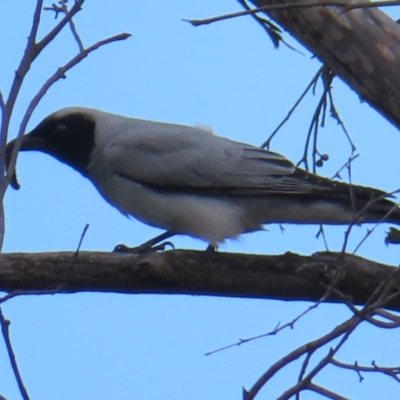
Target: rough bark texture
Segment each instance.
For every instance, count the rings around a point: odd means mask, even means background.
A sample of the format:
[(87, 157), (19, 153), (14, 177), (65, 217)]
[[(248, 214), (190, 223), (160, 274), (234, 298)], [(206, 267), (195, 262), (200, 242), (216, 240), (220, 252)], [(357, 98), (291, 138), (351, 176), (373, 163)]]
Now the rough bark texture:
[[(0, 290), (8, 292), (17, 291), (39, 291), (53, 290), (61, 285), (60, 292), (94, 291), (135, 293), (183, 294), (316, 301), (320, 299), (326, 291), (326, 287), (339, 277), (339, 282), (336, 287), (356, 304), (364, 304), (380, 284), (398, 269), (353, 256), (331, 253), (319, 253), (310, 257), (289, 253), (277, 256), (263, 256), (242, 254), (212, 253), (189, 251), (169, 251), (164, 253), (139, 255), (81, 252), (71, 268), (74, 253), (65, 252), (57, 253), (17, 253), (0, 255)], [(400, 297), (395, 297), (388, 307), (400, 311)], [(344, 301), (339, 296), (333, 295), (327, 300), (331, 302)], [(400, 290), (397, 282), (393, 287), (392, 291)]]
[[(355, 9), (342, 13), (344, 7), (332, 6), (308, 8), (290, 8), (268, 12), (269, 16), (291, 34), (319, 59), (328, 66), (359, 95), (361, 99), (366, 101), (396, 126), (400, 128), (400, 26), (382, 11), (374, 8)], [(300, 1), (264, 0), (252, 0), (256, 7), (274, 4), (295, 3)], [(363, 1), (358, 0), (349, 2), (349, 6)], [(309, 3), (321, 0), (300, 0)]]

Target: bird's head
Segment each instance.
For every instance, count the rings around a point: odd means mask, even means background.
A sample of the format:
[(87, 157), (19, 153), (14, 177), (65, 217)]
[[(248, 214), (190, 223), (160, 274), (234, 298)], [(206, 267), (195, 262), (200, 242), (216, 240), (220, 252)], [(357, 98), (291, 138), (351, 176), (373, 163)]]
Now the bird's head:
[[(90, 157), (95, 144), (95, 127), (96, 129), (95, 116), (91, 109), (87, 109), (82, 107), (68, 107), (55, 112), (49, 115), (30, 132), (24, 135), (21, 139), (19, 151), (30, 151), (34, 150), (46, 153), (67, 164), (81, 173), (85, 175), (86, 169), (90, 161)], [(6, 151), (6, 169), (8, 170), (12, 153), (18, 139), (14, 139), (7, 144)], [(19, 185), (15, 173), (11, 181), (11, 185), (14, 189), (18, 189)]]

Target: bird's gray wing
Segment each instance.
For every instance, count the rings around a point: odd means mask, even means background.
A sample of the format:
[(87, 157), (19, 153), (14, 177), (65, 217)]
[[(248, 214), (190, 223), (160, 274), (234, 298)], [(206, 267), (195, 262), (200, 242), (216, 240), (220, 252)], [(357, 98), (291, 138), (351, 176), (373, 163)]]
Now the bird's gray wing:
[[(297, 168), (282, 155), (249, 145), (225, 139), (199, 128), (176, 125), (153, 123), (153, 125), (138, 126), (133, 134), (122, 133), (115, 138), (105, 151), (106, 162), (115, 174), (138, 183), (163, 190), (191, 192), (202, 194), (209, 193), (231, 195), (286, 194), (308, 194), (339, 191), (344, 184), (319, 177)], [(348, 187), (345, 192), (348, 196)]]

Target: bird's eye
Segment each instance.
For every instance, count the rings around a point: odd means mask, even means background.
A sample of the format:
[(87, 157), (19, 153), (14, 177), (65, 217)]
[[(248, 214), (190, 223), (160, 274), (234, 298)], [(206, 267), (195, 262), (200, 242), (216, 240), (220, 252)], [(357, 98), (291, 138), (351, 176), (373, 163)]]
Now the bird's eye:
[(67, 126), (65, 123), (60, 123), (60, 124), (56, 126), (56, 132), (61, 132), (59, 133), (66, 132), (68, 127)]

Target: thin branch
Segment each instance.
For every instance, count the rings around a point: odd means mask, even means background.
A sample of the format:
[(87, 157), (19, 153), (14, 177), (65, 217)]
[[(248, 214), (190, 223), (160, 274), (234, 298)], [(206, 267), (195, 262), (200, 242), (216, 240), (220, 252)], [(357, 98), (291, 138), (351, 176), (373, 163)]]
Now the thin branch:
[[(44, 7), (44, 10), (49, 11), (54, 11), (55, 13), (55, 18), (56, 20), (60, 12), (61, 13), (66, 14), (68, 13), (68, 9), (66, 4), (68, 0), (62, 0), (59, 2), (60, 6), (57, 5), (53, 3), (54, 4), (50, 7)], [(82, 40), (79, 35), (75, 26), (73, 19), (70, 19), (69, 22), (70, 28), (74, 38), (78, 45), (80, 51), (84, 51), (84, 46)]]
[(398, 323), (400, 326), (400, 316), (397, 315), (384, 309), (378, 309), (375, 311), (375, 315), (377, 315), (388, 320), (393, 322), (394, 323)]
[(314, 391), (314, 392), (324, 396), (332, 400), (349, 400), (349, 398), (344, 397), (321, 386), (317, 385), (313, 383), (308, 383), (306, 388), (309, 390)]
[(286, 9), (308, 8), (332, 6), (336, 6), (345, 8), (341, 12), (341, 13), (360, 8), (374, 8), (379, 7), (400, 5), (400, 1), (396, 0), (397, 1), (378, 1), (370, 3), (349, 5), (348, 1), (318, 1), (310, 3), (305, 2), (303, 3), (277, 4), (263, 6), (248, 10), (234, 12), (205, 19), (193, 20), (187, 19), (183, 19), (183, 21), (187, 22), (196, 27), (197, 26), (209, 24), (225, 20), (250, 15), (262, 12)]
[(89, 227), (89, 226), (88, 222), (83, 229), (77, 248), (72, 258), (70, 267), (65, 277), (64, 282), (63, 282), (55, 289), (55, 293), (61, 291), (70, 278), (73, 271), (74, 266), (79, 254), (82, 243)]
[[(298, 382), (302, 381), (306, 372), (308, 366), (311, 358), (314, 353), (314, 351), (311, 351), (307, 353), (305, 358), (302, 364), (301, 369), (299, 375)], [(296, 394), (296, 400), (300, 400), (300, 392), (299, 390)]]
[(217, 349), (206, 353), (203, 355), (208, 356), (227, 349), (234, 347), (239, 346), (245, 343), (263, 338), (269, 336), (273, 336), (277, 334), (281, 331), (287, 328), (293, 329), (295, 324), (303, 317), (307, 314), (312, 310), (316, 308), (329, 297), (331, 291), (330, 287), (327, 287), (326, 292), (322, 298), (318, 301), (313, 304), (289, 322), (283, 325), (279, 322), (273, 330), (267, 333), (262, 334), (252, 337), (243, 339), (239, 339), (239, 341), (234, 343)]
[[(391, 210), (390, 210), (378, 221), (374, 224), (372, 228), (367, 228), (367, 232), (357, 245), (352, 253), (352, 254), (356, 254), (356, 253), (369, 236), (373, 233), (375, 229), (383, 223), (389, 217), (391, 213), (398, 209), (398, 205), (394, 204)], [(400, 192), (400, 189), (395, 190), (397, 191), (392, 192), (393, 194), (398, 193)]]
[(341, 119), (339, 114), (336, 108), (334, 103), (332, 91), (330, 90), (328, 93), (329, 100), (330, 104), (330, 113), (333, 119), (335, 119), (337, 122), (341, 127), (345, 135), (348, 140), (351, 147), (351, 150), (352, 154), (357, 150), (356, 146), (352, 140), (350, 135), (346, 128), (342, 119)]
[(321, 236), (323, 240), (323, 242), (325, 246), (325, 250), (328, 251), (329, 251), (329, 249), (325, 233), (323, 224), (320, 224), (319, 229), (315, 237), (318, 239)]
[(351, 370), (355, 371), (358, 375), (360, 382), (365, 378), (361, 374), (361, 372), (368, 372), (381, 373), (388, 376), (392, 378), (396, 381), (400, 383), (400, 366), (392, 367), (379, 367), (374, 361), (371, 363), (372, 367), (360, 365), (356, 361), (354, 364), (350, 364), (339, 361), (333, 357), (330, 361), (331, 364), (340, 368)]
[[(379, 284), (368, 300), (365, 304), (362, 310), (358, 311), (354, 306), (354, 315), (349, 319), (337, 327), (328, 334), (314, 341), (308, 343), (296, 349), (270, 367), (259, 379), (250, 391), (244, 393), (244, 400), (252, 400), (258, 392), (278, 371), (304, 354), (309, 354), (320, 348), (338, 337), (343, 336), (335, 347), (330, 349), (327, 355), (321, 359), (315, 367), (305, 376), (280, 396), (278, 400), (287, 400), (296, 394), (298, 398), (300, 391), (309, 389), (312, 380), (325, 366), (329, 364), (334, 356), (348, 339), (351, 334), (361, 322), (365, 320), (369, 321), (374, 313), (381, 313), (375, 309), (385, 306), (392, 295), (392, 290), (398, 283), (398, 278), (400, 274), (400, 269), (397, 269)], [(303, 364), (300, 376), (302, 376), (305, 368)], [(386, 318), (386, 313), (381, 314)], [(399, 291), (394, 294), (398, 295)], [(388, 317), (392, 315), (388, 314)]]
[(45, 47), (52, 41), (70, 20), (80, 11), (85, 0), (75, 0), (74, 4), (71, 8), (54, 28), (39, 42), (36, 44), (38, 55), (42, 50)]
[[(292, 396), (301, 391), (309, 388), (312, 380), (326, 365), (328, 365), (333, 356), (334, 356), (348, 339), (351, 334), (362, 321), (361, 319), (358, 323), (353, 325), (346, 330), (343, 335), (339, 342), (335, 347), (330, 349), (327, 355), (321, 359), (315, 367), (300, 381), (284, 392), (277, 400), (289, 400)], [(319, 346), (319, 348), (323, 346)]]
[[(43, 0), (37, 0), (37, 2), (34, 14), (32, 25), (25, 50), (19, 66), (16, 72), (7, 100), (5, 101), (2, 95), (3, 112), (0, 133), (0, 147), (2, 150), (0, 160), (0, 170), (4, 171), (4, 151), (7, 138), (7, 134), (11, 117), (15, 102), (25, 76), (30, 67), (32, 54), (34, 52), (36, 37), (40, 20), (40, 14), (43, 2)], [(3, 194), (5, 189), (5, 185), (2, 184)]]
[[(3, 100), (4, 106), (0, 130), (0, 170), (4, 172), (5, 160), (5, 146), (7, 139), (10, 122), (16, 100), (26, 75), (29, 70), (32, 63), (41, 52), (46, 45), (58, 34), (65, 25), (79, 10), (85, 0), (76, 0), (74, 5), (62, 21), (58, 24), (38, 43), (35, 43), (40, 21), (41, 9), (43, 4), (43, 0), (37, 0), (36, 7), (34, 13), (32, 25), (23, 57), (22, 58), (15, 74), (7, 100)], [(3, 206), (0, 210), (0, 251), (2, 247), (5, 231), (4, 214)], [(2, 199), (7, 188), (9, 182), (1, 173), (0, 198)], [(15, 164), (16, 154), (13, 154), (14, 163), (13, 168), (15, 168)], [(18, 143), (18, 148), (19, 150), (20, 143)]]
[(356, 158), (358, 158), (360, 154), (357, 154), (350, 157), (349, 158), (337, 172), (333, 175), (331, 179), (337, 179), (335, 178), (342, 179), (340, 173), (344, 168), (348, 168), (348, 165), (353, 162)]
[(43, 97), (52, 85), (59, 80), (66, 77), (66, 72), (68, 71), (95, 50), (109, 43), (126, 39), (132, 35), (128, 33), (122, 33), (97, 42), (83, 51), (80, 52), (66, 64), (58, 69), (44, 84), (37, 94), (33, 98), (28, 106), (21, 123), (17, 137), (17, 141), (11, 155), (7, 170), (6, 181), (5, 180), (7, 186), (13, 178), (15, 173), (15, 167), (16, 159), (19, 149), (23, 134), (24, 134), (31, 115)]
[(24, 400), (29, 400), (29, 396), (22, 380), (18, 367), (15, 356), (10, 339), (9, 333), (9, 329), (10, 321), (5, 319), (1, 307), (0, 310), (0, 323), (4, 340), (9, 358), (13, 372), (17, 382), (21, 395)]
[[(284, 41), (281, 35), (281, 29), (277, 26), (269, 21), (265, 20), (265, 19), (260, 17), (254, 13), (250, 14), (256, 22), (261, 26), (270, 38), (275, 48), (279, 46), (280, 41)], [(238, 0), (239, 3), (248, 11), (252, 10), (251, 9), (245, 0)]]
[(303, 163), (306, 170), (310, 169), (309, 168), (308, 163), (308, 152), (309, 146), (311, 139), (312, 134), (314, 133), (313, 158), (313, 172), (316, 173), (316, 159), (315, 157), (318, 152), (317, 151), (316, 144), (318, 132), (319, 120), (321, 113), (327, 98), (327, 94), (331, 87), (330, 86), (334, 76), (333, 74), (328, 74), (327, 67), (323, 66), (322, 72), (321, 76), (324, 77), (323, 81), (324, 85), (324, 89), (311, 120), (310, 126), (307, 135), (306, 143), (305, 143), (303, 155), (297, 165), (298, 166)]
[(78, 47), (80, 51), (84, 51), (84, 47), (83, 42), (78, 33), (73, 20), (71, 19), (69, 22), (69, 23), (71, 30), (72, 33), (78, 45)]
[(273, 138), (283, 125), (288, 121), (295, 110), (304, 98), (308, 92), (315, 84), (318, 80), (321, 75), (324, 68), (324, 66), (321, 66), (303, 92), (295, 103), (293, 107), (291, 108), (286, 116), (274, 130), (270, 135), (268, 138), (260, 147), (268, 149), (270, 148), (270, 143)]
[(2, 113), (3, 116), (5, 112), (6, 111), (5, 108), (5, 103), (2, 91), (0, 89), (0, 109)]
[(285, 356), (275, 363), (262, 375), (248, 392), (246, 392), (244, 399), (247, 400), (253, 400), (262, 387), (280, 370), (285, 366), (302, 356), (321, 347), (335, 339), (345, 334), (349, 331), (353, 331), (362, 321), (362, 318), (358, 316), (353, 316), (335, 328), (327, 334), (296, 349)]
[[(342, 248), (342, 253), (345, 253), (352, 228), (358, 223), (363, 215), (372, 205), (381, 200), (400, 192), (400, 189), (397, 189), (391, 192), (387, 193), (374, 199), (372, 199), (358, 212), (354, 215), (352, 220), (349, 224), (347, 229), (344, 235), (344, 240)], [(353, 253), (354, 254), (365, 240), (373, 231), (376, 227), (387, 219), (389, 215), (395, 211), (397, 207), (395, 204), (375, 225), (369, 232), (367, 231), (366, 237), (363, 238), (356, 248)], [(354, 197), (352, 187), (351, 162), (356, 157), (351, 157), (347, 163), (345, 164), (348, 170), (349, 176), (349, 180), (350, 198), (353, 212), (355, 212)], [(386, 236), (385, 242), (387, 242), (387, 238)]]
[(2, 297), (0, 297), (0, 304), (1, 304), (9, 300), (18, 296), (25, 295), (53, 295), (61, 292), (64, 287), (68, 282), (70, 278), (73, 271), (74, 266), (78, 257), (83, 240), (86, 234), (90, 224), (86, 224), (83, 230), (76, 250), (72, 257), (71, 263), (69, 268), (66, 273), (64, 280), (55, 288), (50, 290), (17, 290), (13, 291)]
[(28, 40), (27, 49), (33, 48), (36, 42), (37, 33), (39, 28), (41, 12), (41, 10), (43, 6), (43, 0), (37, 0), (37, 2), (34, 13), (33, 18), (31, 30), (28, 36)]
[(339, 13), (341, 14), (352, 10), (359, 9), (367, 8), (384, 7), (400, 5), (400, 1), (396, 0), (393, 1), (389, 0), (387, 1), (375, 1), (370, 3), (358, 4), (347, 4), (344, 10)]
[[(18, 68), (6, 102), (7, 112), (7, 118), (3, 120), (1, 134), (0, 146), (2, 149), (6, 142), (6, 133), (7, 133), (12, 112), (17, 97), (24, 79), (32, 63), (46, 46), (47, 46), (78, 11), (80, 10), (84, 0), (76, 0), (74, 5), (68, 13), (40, 42), (36, 43), (36, 37), (40, 20), (40, 12), (43, 4), (43, 0), (38, 0), (37, 3), (34, 14), (31, 32), (28, 38), (27, 46)], [(0, 166), (0, 168), (4, 168), (4, 164)]]

